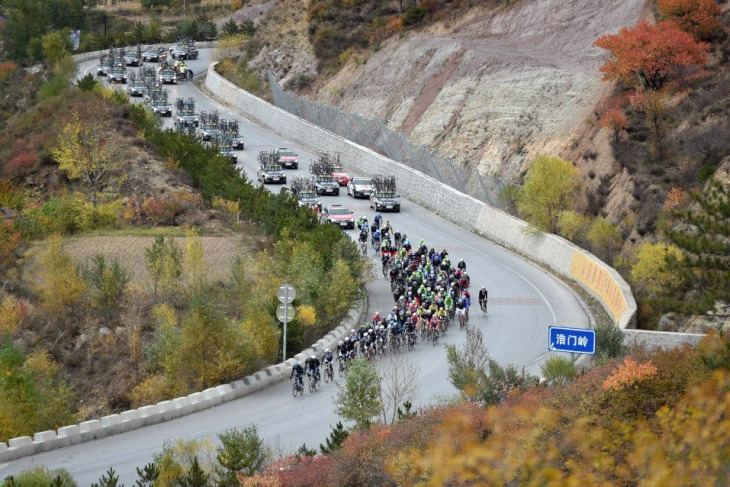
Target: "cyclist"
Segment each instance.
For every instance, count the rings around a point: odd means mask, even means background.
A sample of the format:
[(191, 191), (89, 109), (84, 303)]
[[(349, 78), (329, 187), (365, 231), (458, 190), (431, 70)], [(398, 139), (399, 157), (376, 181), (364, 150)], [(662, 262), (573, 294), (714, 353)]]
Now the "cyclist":
[(326, 348), (323, 355), (322, 362), (325, 368), (325, 370), (330, 370), (332, 373), (332, 365), (334, 358), (332, 353), (330, 349)]
[(367, 241), (369, 233), (367, 227), (367, 223), (365, 223), (365, 224), (360, 231), (359, 236), (359, 241), (361, 245), (367, 245)]
[(381, 322), (383, 319), (381, 314), (380, 311), (377, 311), (374, 315), (372, 319), (372, 323), (374, 326), (378, 326)]
[[(337, 349), (337, 353), (339, 361), (344, 359), (346, 355), (346, 351), (345, 342), (341, 340), (338, 344)], [(349, 341), (349, 338), (345, 338), (345, 340)]]
[(319, 372), (319, 368), (321, 364), (320, 360), (315, 356), (317, 355), (313, 355), (305, 361), (305, 370), (308, 375), (313, 375), (316, 381), (320, 380)]
[(376, 213), (373, 224), (374, 227), (380, 227), (382, 222), (382, 217), (380, 213)]
[(487, 291), (485, 286), (482, 286), (481, 290), (480, 290), (478, 295), (478, 299), (480, 306), (484, 313), (486, 313), (487, 309), (488, 292)]
[(297, 383), (300, 387), (304, 387), (302, 381), (304, 373), (304, 369), (297, 360), (295, 360), (290, 376), (290, 381), (295, 375), (296, 377)]
[(377, 252), (380, 248), (381, 233), (380, 230), (373, 226), (374, 230), (372, 234), (372, 244), (375, 251)]
[(461, 259), (460, 259), (457, 265), (458, 270), (460, 270), (463, 274), (466, 270), (466, 264), (463, 258)]

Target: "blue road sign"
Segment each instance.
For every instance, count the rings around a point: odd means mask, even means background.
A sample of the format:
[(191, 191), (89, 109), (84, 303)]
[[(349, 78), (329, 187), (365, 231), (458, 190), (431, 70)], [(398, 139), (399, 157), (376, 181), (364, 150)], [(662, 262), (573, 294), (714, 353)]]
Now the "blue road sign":
[(595, 330), (570, 328), (550, 326), (549, 329), (549, 350), (585, 354), (595, 354), (596, 344), (596, 334)]

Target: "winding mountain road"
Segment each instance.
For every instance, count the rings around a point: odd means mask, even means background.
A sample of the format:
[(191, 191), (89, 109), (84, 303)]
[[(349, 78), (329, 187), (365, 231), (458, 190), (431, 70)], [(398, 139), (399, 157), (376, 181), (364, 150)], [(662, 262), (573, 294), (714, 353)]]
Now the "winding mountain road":
[[(474, 292), (485, 284), (490, 294), (489, 314), (484, 318), (479, 311), (472, 314), (471, 324), (483, 330), (490, 355), (503, 364), (511, 363), (537, 374), (546, 356), (548, 326), (555, 324), (587, 328), (591, 321), (584, 305), (570, 288), (554, 276), (514, 254), (450, 223), (431, 212), (404, 200), (402, 212), (398, 214), (384, 214), (384, 218), (414, 242), (424, 237), (429, 246), (448, 250), (454, 262), (463, 257), (467, 264)], [(332, 397), (338, 387), (326, 383), (315, 393), (293, 399), (290, 382), (285, 381), (243, 398), (168, 422), (97, 440), (24, 458), (0, 465), (0, 478), (25, 470), (36, 465), (67, 469), (82, 486), (95, 481), (112, 465), (123, 483), (131, 485), (136, 477), (135, 468), (149, 462), (167, 440), (212, 437), (228, 429), (255, 424), (266, 441), (286, 451), (293, 451), (303, 443), (314, 449), (323, 441), (338, 418), (333, 412)], [(282, 136), (262, 128), (207, 97), (188, 82), (169, 87), (171, 97), (194, 97), (197, 101), (196, 110), (220, 110), (222, 118), (238, 118), (245, 141), (245, 151), (239, 151), (239, 168), (255, 181), (258, 151), (288, 146), (300, 155), (300, 170), (287, 172), (289, 180), (296, 174), (305, 175), (310, 161), (319, 150), (328, 151), (327, 147), (300, 148)], [(425, 405), (437, 398), (454, 395), (457, 391), (448, 383), (444, 344), (461, 344), (465, 334), (453, 326), (437, 347), (422, 342), (406, 356), (420, 367), (420, 385), (416, 405)], [(393, 303), (387, 281), (376, 273), (376, 279), (367, 286), (369, 297), (368, 317), (376, 311), (386, 312)], [(340, 197), (322, 197), (323, 204), (339, 203), (352, 209), (356, 215), (374, 216), (366, 200), (355, 200), (345, 195), (344, 187)], [(200, 60), (188, 62), (195, 73), (204, 73), (209, 63), (211, 50), (201, 50)], [(97, 60), (79, 63), (79, 76), (95, 71)], [(268, 186), (277, 191), (280, 186)], [(347, 231), (354, 238), (355, 231)]]

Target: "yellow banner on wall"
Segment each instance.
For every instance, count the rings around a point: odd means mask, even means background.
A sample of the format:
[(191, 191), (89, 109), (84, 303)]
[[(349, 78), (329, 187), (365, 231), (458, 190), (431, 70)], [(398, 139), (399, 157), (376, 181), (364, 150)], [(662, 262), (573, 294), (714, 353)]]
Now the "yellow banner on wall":
[(606, 269), (579, 251), (575, 251), (573, 257), (570, 268), (571, 275), (578, 281), (582, 283), (602, 299), (607, 306), (613, 316), (614, 321), (618, 322), (623, 313), (627, 309), (627, 304), (620, 286)]

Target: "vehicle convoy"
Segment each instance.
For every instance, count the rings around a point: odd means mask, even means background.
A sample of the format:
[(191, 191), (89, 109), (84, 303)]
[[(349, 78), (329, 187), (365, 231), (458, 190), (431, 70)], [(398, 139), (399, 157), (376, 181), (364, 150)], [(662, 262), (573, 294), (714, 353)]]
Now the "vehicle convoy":
[(279, 148), (278, 152), (280, 155), (279, 160), (282, 168), (289, 169), (298, 169), (298, 155), (293, 152), (287, 148)]
[(340, 191), (339, 186), (332, 176), (333, 162), (327, 158), (322, 157), (322, 153), (321, 153), (318, 160), (310, 163), (309, 169), (314, 178), (315, 191), (317, 195), (329, 195), (338, 196)]
[(223, 134), (230, 138), (231, 142), (231, 147), (236, 150), (244, 150), (244, 143), (243, 136), (239, 132), (239, 124), (237, 120), (221, 120), (220, 123), (221, 130)]
[(135, 49), (131, 49), (126, 51), (123, 56), (124, 61), (126, 66), (130, 66), (137, 67), (141, 66), (143, 62), (141, 46), (139, 46)]
[(195, 98), (176, 98), (175, 105), (176, 110), (175, 119), (176, 125), (178, 122), (184, 126), (199, 127), (199, 116), (195, 113)]
[(279, 155), (278, 151), (261, 151), (258, 155), (259, 167), (257, 173), (257, 177), (258, 181), (264, 184), (271, 183), (286, 184), (286, 175), (282, 169), (278, 159)]
[(353, 177), (349, 182), (347, 186), (347, 194), (354, 198), (363, 197), (369, 198), (373, 190), (373, 182), (371, 178), (365, 177)]
[(201, 111), (199, 115), (200, 124), (198, 131), (198, 135), (202, 141), (211, 141), (211, 139), (216, 138), (222, 133), (220, 125), (220, 117), (218, 111), (206, 112), (208, 111)]
[(168, 94), (167, 90), (161, 87), (157, 87), (152, 91), (148, 92), (148, 96), (147, 101), (152, 111), (157, 114), (163, 117), (172, 117), (172, 108), (168, 100)]
[(341, 205), (330, 205), (332, 206), (325, 207), (320, 214), (320, 221), (323, 223), (331, 223), (339, 226), (342, 228), (355, 229), (355, 219), (351, 210)]
[(344, 170), (340, 161), (340, 154), (338, 153), (331, 154), (327, 152), (320, 152), (318, 155), (318, 163), (328, 168), (329, 173), (338, 184), (340, 186), (346, 186), (349, 181), (349, 177), (346, 171)]
[(145, 62), (159, 62), (167, 59), (167, 52), (165, 48), (153, 46), (149, 48), (142, 53), (142, 60)]
[(321, 209), (322, 205), (315, 191), (315, 186), (313, 178), (295, 177), (291, 182), (290, 186), (292, 193), (297, 196), (299, 207), (308, 207), (313, 210), (319, 212)]
[(375, 175), (372, 179), (373, 183), (373, 190), (370, 196), (370, 207), (378, 211), (387, 211), (400, 212), (401, 208), (400, 198), (396, 192), (396, 182), (394, 176)]
[(147, 87), (144, 79), (143, 79), (133, 72), (128, 73), (128, 82), (127, 93), (132, 97), (143, 97), (147, 91)]

